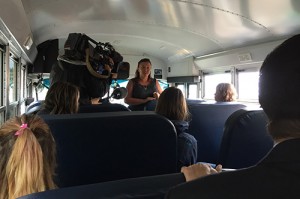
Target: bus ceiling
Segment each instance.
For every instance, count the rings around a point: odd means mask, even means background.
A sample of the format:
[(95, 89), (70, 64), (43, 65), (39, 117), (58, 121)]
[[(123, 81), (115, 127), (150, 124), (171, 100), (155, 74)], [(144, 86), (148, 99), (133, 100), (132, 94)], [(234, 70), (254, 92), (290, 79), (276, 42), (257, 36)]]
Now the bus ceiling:
[[(85, 33), (97, 41), (109, 42), (124, 56), (128, 55), (154, 57), (167, 64), (174, 63), (189, 57), (196, 57), (196, 63), (201, 70), (201, 65), (205, 62), (209, 67), (213, 67), (214, 63), (210, 58), (214, 56), (225, 56), (227, 52), (235, 52), (231, 50), (264, 43), (279, 41), (300, 32), (300, 1), (296, 0), (285, 1), (281, 0), (233, 0), (229, 1), (209, 0), (165, 0), (161, 1), (147, 0), (98, 0), (90, 1), (58, 0), (54, 1), (44, 0), (12, 0), (8, 1), (2, 0), (0, 16), (2, 23), (0, 27), (2, 35), (0, 39), (4, 44), (9, 43), (16, 48), (20, 55), (24, 55), (28, 62), (32, 63), (37, 55), (37, 46), (48, 40), (58, 39), (60, 51), (66, 39), (71, 32)], [(249, 57), (256, 60), (256, 55), (244, 49), (244, 54), (237, 54), (238, 61), (246, 61)], [(264, 59), (258, 58), (257, 64)], [(239, 65), (235, 63), (227, 63), (232, 64)]]

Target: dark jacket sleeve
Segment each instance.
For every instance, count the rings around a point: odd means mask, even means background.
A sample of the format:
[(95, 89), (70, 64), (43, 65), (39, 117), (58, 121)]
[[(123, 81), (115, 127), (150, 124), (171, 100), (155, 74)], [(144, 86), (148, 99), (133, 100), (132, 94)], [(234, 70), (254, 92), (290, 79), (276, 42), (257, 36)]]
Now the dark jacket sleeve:
[(191, 135), (187, 133), (182, 133), (178, 135), (178, 168), (180, 172), (180, 170), (182, 166), (188, 166), (193, 164), (196, 163), (197, 159), (197, 140)]

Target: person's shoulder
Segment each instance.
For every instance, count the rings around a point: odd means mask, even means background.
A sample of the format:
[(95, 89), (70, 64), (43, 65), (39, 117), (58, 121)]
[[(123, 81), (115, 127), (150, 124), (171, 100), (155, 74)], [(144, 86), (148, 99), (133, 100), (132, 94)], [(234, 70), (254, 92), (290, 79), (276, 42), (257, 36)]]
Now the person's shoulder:
[(192, 135), (186, 132), (183, 132), (178, 135), (178, 140), (183, 140), (184, 142), (192, 144), (192, 145), (197, 144), (197, 142), (196, 138)]
[(171, 121), (175, 127), (175, 128), (180, 130), (181, 132), (179, 133), (183, 132), (186, 132), (187, 131), (189, 127), (189, 123), (185, 121), (181, 120), (171, 120)]
[(134, 84), (138, 82), (138, 78), (134, 77), (134, 78), (129, 79), (128, 84), (130, 81), (133, 85)]
[(132, 79), (129, 79), (127, 85), (130, 84), (128, 85), (133, 84), (134, 84), (135, 81), (134, 78), (130, 78)]

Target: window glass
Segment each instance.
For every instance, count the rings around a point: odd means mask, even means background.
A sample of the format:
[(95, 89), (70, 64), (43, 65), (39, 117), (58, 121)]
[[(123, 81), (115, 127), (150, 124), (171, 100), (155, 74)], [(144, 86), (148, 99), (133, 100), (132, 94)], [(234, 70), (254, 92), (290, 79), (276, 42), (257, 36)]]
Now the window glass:
[(12, 59), (10, 59), (9, 64), (10, 71), (9, 84), (9, 101), (10, 103), (16, 101), (17, 99), (16, 91), (17, 87), (17, 63)]
[(38, 84), (40, 85), (34, 87), (33, 91), (34, 95), (31, 96), (35, 96), (35, 100), (45, 100), (46, 95), (48, 91), (48, 88), (44, 87), (42, 84)]
[(169, 87), (169, 84), (167, 82), (162, 80), (158, 80), (159, 83), (161, 88), (163, 89), (161, 90), (164, 90)]
[(0, 52), (0, 83), (1, 81), (0, 88), (0, 106), (3, 106), (4, 102), (4, 87), (5, 83), (3, 78), (4, 76), (3, 56), (3, 52), (1, 50)]
[(25, 98), (25, 85), (24, 87), (25, 83), (25, 70), (22, 66), (21, 70), (20, 79), (21, 84), (20, 82), (20, 93), (21, 91), (20, 96), (21, 100)]
[(231, 83), (231, 74), (229, 73), (225, 73), (223, 74), (217, 74), (209, 75), (205, 75), (204, 78), (205, 83), (204, 84), (204, 98), (207, 99), (214, 99), (214, 95), (216, 90), (216, 86), (220, 83)]
[(239, 72), (238, 77), (238, 82), (239, 88), (238, 86), (239, 99), (246, 100), (258, 100), (258, 88), (259, 76), (259, 72)]
[(188, 98), (191, 99), (196, 99), (197, 97), (197, 92), (198, 92), (197, 88), (197, 84), (188, 84)]
[[(4, 84), (5, 86), (4, 77), (4, 72), (3, 57), (3, 53), (4, 52), (0, 51), (0, 83), (1, 81), (0, 86), (0, 106), (1, 108), (4, 104)], [(0, 126), (4, 123), (5, 115), (4, 109), (1, 109), (0, 112)]]
[(184, 84), (176, 84), (176, 87), (181, 90), (184, 96), (185, 96), (185, 88)]
[(45, 100), (45, 98), (47, 94), (48, 90), (50, 86), (50, 79), (48, 77), (40, 79), (39, 74), (34, 80), (30, 80), (33, 82), (32, 85), (32, 91), (31, 95), (34, 97), (35, 101), (40, 100)]

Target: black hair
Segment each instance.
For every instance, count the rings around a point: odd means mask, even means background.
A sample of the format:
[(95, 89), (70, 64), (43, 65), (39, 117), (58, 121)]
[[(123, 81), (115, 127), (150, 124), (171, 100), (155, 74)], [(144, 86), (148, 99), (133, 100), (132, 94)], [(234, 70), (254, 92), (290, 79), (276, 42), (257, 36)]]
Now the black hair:
[(284, 42), (272, 51), (266, 58), (262, 65), (260, 70), (259, 91), (259, 101), (262, 107), (268, 116), (270, 120), (293, 119), (300, 119), (300, 91), (299, 93), (300, 84), (300, 34), (290, 38)]

